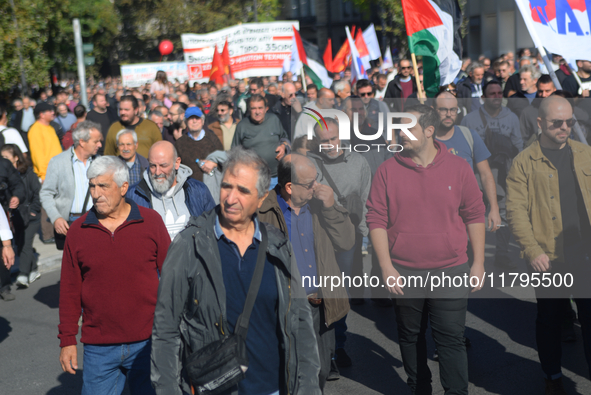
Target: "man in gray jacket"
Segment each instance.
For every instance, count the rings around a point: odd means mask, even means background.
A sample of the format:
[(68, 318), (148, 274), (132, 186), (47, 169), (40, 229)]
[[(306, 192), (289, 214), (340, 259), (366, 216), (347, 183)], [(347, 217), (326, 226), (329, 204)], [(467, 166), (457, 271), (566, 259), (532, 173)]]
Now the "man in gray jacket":
[(40, 192), (41, 203), (54, 227), (57, 249), (62, 249), (70, 224), (91, 208), (93, 204), (88, 187), (88, 180), (86, 173), (94, 157), (102, 145), (101, 125), (90, 121), (84, 121), (79, 124), (72, 133), (72, 137), (74, 144), (71, 148), (52, 158), (49, 163), (45, 179)]
[(249, 363), (245, 378), (235, 388), (223, 393), (246, 395), (287, 393), (291, 394), (321, 395), (318, 382), (319, 364), (318, 351), (313, 331), (311, 310), (303, 288), (296, 263), (291, 260), (293, 253), (291, 244), (279, 230), (259, 222), (255, 213), (267, 196), (270, 182), (270, 171), (264, 160), (254, 152), (238, 147), (229, 152), (222, 180), (219, 206), (197, 218), (191, 218), (186, 229), (179, 233), (172, 243), (162, 270), (155, 313), (152, 341), (152, 364), (151, 379), (157, 394), (176, 395), (193, 392), (181, 371), (187, 355), (193, 353), (233, 332), (238, 318), (242, 311), (255, 267), (262, 234), (260, 228), (265, 226), (268, 236), (268, 246), (262, 279), (250, 320), (246, 345)]

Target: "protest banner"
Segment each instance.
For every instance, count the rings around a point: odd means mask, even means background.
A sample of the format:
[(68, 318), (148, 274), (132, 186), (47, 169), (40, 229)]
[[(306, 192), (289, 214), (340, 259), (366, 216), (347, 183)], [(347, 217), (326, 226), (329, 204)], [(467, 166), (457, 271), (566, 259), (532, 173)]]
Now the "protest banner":
[(184, 62), (158, 62), (154, 63), (141, 63), (137, 64), (123, 65), (120, 67), (123, 86), (128, 87), (137, 87), (154, 81), (157, 71), (161, 70), (167, 73), (168, 80), (174, 82), (176, 78), (180, 82), (186, 82), (188, 78), (187, 66)]
[(293, 34), (292, 25), (299, 29), (299, 21), (277, 21), (264, 23), (251, 23), (234, 26), (206, 34), (182, 34), (181, 37), (185, 59), (188, 69), (190, 83), (209, 81), (209, 76), (213, 59), (214, 47), (223, 48), (226, 40), (228, 41), (228, 47), (232, 71), (236, 79), (260, 76), (279, 76), (285, 59), (291, 55)]

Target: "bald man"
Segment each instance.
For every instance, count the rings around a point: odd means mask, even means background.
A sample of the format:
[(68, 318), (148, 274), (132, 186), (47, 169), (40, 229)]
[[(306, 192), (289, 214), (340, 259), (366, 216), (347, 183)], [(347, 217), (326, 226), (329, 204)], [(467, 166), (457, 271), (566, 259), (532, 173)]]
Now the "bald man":
[(144, 173), (142, 179), (137, 185), (130, 187), (126, 196), (141, 206), (156, 210), (161, 216), (172, 240), (185, 226), (191, 216), (197, 217), (215, 207), (214, 200), (205, 184), (192, 178), (192, 170), (188, 167), (181, 164), (181, 160), (173, 144), (163, 140), (153, 144), (149, 151), (148, 157), (149, 167)]
[[(591, 147), (569, 139), (574, 124), (572, 107), (566, 99), (558, 96), (551, 96), (542, 100), (537, 119), (541, 133), (538, 139), (515, 158), (507, 179), (507, 217), (514, 236), (522, 248), (521, 256), (527, 260), (532, 279), (536, 276), (542, 279), (542, 286), (535, 287), (537, 302), (536, 337), (538, 352), (546, 384), (546, 394), (565, 394), (562, 382), (561, 361), (561, 332), (562, 318), (572, 295), (577, 304), (578, 318), (582, 327), (583, 345), (588, 366), (591, 366), (591, 293), (588, 286), (591, 273), (588, 259), (591, 254), (591, 226), (588, 214), (591, 210)], [(547, 284), (546, 278), (560, 279), (573, 283), (569, 288), (557, 287), (557, 280)]]
[(302, 110), (302, 106), (300, 102), (296, 97), (296, 89), (294, 84), (290, 82), (283, 83), (281, 99), (269, 110), (278, 116), (284, 129), (287, 133), (291, 141), (292, 132), (295, 128), (295, 124)]
[[(335, 95), (333, 91), (327, 88), (323, 88), (318, 91), (318, 95), (317, 99), (315, 103), (310, 103), (304, 108), (309, 108), (318, 111), (325, 109), (334, 109), (335, 105)], [(298, 120), (295, 126), (295, 130), (292, 141), (301, 136), (306, 135), (306, 131), (305, 122), (302, 121), (306, 117), (298, 119)]]
[(335, 202), (333, 190), (329, 186), (317, 183), (318, 173), (314, 164), (307, 156), (292, 154), (284, 157), (278, 164), (278, 185), (270, 191), (259, 210), (259, 220), (277, 227), (288, 237), (292, 243), (297, 264), (310, 305), (320, 360), (319, 385), (323, 389), (331, 369), (331, 363), (335, 350), (335, 338), (334, 323), (346, 315), (349, 310), (348, 296), (344, 285), (334, 288), (313, 286), (319, 282), (314, 277), (337, 276), (341, 274), (335, 256), (335, 249), (347, 250), (353, 247), (355, 239), (355, 230), (346, 210)]

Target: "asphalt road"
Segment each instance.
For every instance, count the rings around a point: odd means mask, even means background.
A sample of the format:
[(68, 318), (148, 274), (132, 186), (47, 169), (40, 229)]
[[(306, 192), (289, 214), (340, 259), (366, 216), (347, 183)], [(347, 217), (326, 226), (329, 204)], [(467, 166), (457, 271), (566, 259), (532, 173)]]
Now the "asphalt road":
[[(466, 334), (473, 346), (468, 349), (470, 381), (470, 394), (536, 395), (543, 394), (544, 388), (536, 350), (534, 329), (536, 310), (535, 301), (531, 299), (531, 291), (487, 290), (484, 298), (470, 300)], [(44, 275), (28, 289), (13, 291), (18, 298), (12, 302), (0, 302), (0, 395), (61, 395), (80, 394), (82, 371), (73, 376), (62, 372), (58, 359), (60, 349), (57, 337), (59, 290), (59, 270)], [(342, 379), (327, 383), (325, 395), (356, 394), (409, 394), (397, 341), (394, 309), (378, 307), (368, 299), (364, 305), (354, 306), (348, 318), (349, 332), (346, 348), (353, 361), (352, 367), (341, 370)], [(591, 395), (591, 382), (587, 379), (588, 369), (585, 361), (579, 327), (575, 329), (579, 340), (574, 343), (563, 343), (563, 369), (565, 385), (569, 394)], [(444, 394), (439, 381), (438, 363), (430, 359), (429, 364), (432, 371), (434, 394)], [(487, 271), (493, 269), (491, 262), (492, 244), (487, 244)], [(429, 355), (433, 354), (434, 344), (428, 333)], [(80, 356), (79, 365), (83, 368)]]

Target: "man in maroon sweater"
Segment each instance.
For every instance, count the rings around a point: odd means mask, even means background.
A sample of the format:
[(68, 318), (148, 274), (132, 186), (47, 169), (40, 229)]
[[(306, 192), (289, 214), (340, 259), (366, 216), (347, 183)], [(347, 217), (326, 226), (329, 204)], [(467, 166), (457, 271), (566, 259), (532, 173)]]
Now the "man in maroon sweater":
[(59, 313), (60, 317), (59, 334), (61, 351), (60, 362), (64, 371), (73, 374), (78, 367), (76, 340), (79, 318), (82, 313), (82, 335), (80, 340), (84, 345), (83, 395), (104, 394), (119, 394), (123, 391), (126, 375), (132, 393), (145, 394), (155, 394), (150, 382), (150, 367), (151, 335), (160, 273), (170, 242), (170, 238), (160, 215), (152, 210), (137, 206), (132, 200), (125, 199), (129, 181), (127, 165), (114, 156), (104, 156), (93, 161), (87, 173), (90, 191), (94, 205), (92, 209), (73, 223), (70, 227), (64, 249), (61, 276)]
[[(468, 394), (468, 379), (467, 356), (463, 337), (470, 284), (476, 291), (482, 287), (484, 276), (485, 209), (480, 191), (470, 166), (465, 160), (449, 153), (443, 143), (434, 140), (435, 127), (440, 123), (436, 110), (424, 105), (417, 105), (406, 110), (417, 117), (416, 125), (408, 129), (417, 140), (412, 140), (401, 132), (402, 151), (382, 164), (375, 174), (368, 200), (367, 223), (374, 248), (377, 255), (386, 285), (391, 293), (396, 295), (396, 310), (400, 347), (408, 383), (413, 393), (431, 393), (431, 374), (427, 365), (426, 347), (422, 333), (426, 326), (423, 314), (428, 314), (439, 355), (441, 383), (447, 394)], [(471, 269), (468, 264), (466, 228), (475, 254)]]

